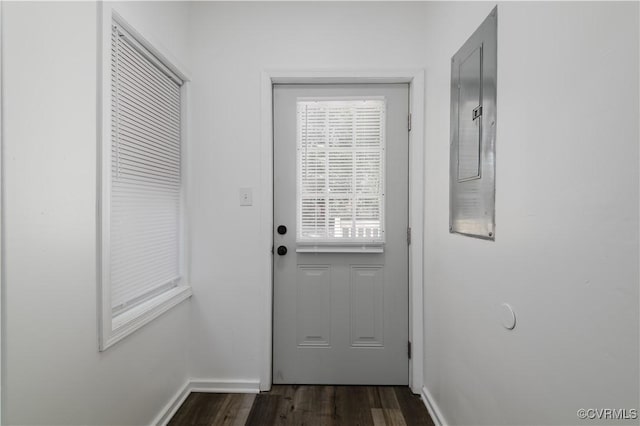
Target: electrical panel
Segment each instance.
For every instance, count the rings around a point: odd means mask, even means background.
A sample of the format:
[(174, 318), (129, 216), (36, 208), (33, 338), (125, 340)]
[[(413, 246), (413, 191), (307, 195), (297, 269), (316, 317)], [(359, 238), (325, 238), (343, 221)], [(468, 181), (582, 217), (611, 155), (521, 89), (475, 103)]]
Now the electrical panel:
[(450, 232), (490, 240), (495, 240), (495, 148), (496, 122), (497, 52), (497, 6), (452, 58), (451, 75), (451, 130), (450, 153)]

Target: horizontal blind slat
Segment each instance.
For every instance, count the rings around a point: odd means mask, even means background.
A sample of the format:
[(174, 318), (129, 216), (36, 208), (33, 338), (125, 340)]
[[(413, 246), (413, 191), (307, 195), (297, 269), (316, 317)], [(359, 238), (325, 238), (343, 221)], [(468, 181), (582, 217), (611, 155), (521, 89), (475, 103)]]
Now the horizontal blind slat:
[(177, 138), (180, 138), (180, 122), (179, 118), (172, 117), (151, 106), (143, 104), (139, 99), (139, 95), (130, 93), (125, 90), (119, 89), (120, 115), (128, 114), (131, 118), (143, 118), (153, 127), (158, 127), (164, 132)]
[[(131, 142), (121, 135), (119, 142), (119, 147), (120, 155), (127, 155), (128, 157), (135, 158), (159, 164), (168, 164), (179, 169), (181, 165), (179, 157), (167, 155), (159, 151), (149, 149), (139, 143)], [(117, 151), (112, 148), (112, 155)]]
[(161, 111), (173, 119), (180, 119), (180, 109), (172, 98), (173, 94), (156, 85), (151, 81), (141, 79), (134, 74), (132, 70), (124, 66), (127, 64), (121, 64), (115, 69), (118, 73), (120, 90), (131, 95), (138, 95), (142, 101), (150, 105), (162, 106), (165, 110)]
[(162, 105), (167, 110), (163, 111), (175, 119), (180, 117), (180, 109), (176, 106), (175, 101), (170, 98), (174, 96), (173, 92), (167, 91), (156, 85), (151, 81), (138, 78), (131, 70), (124, 66), (118, 66), (120, 89), (136, 94), (146, 95), (142, 98), (146, 103)]
[(118, 167), (116, 171), (116, 178), (121, 174), (128, 173), (137, 174), (151, 178), (155, 177), (159, 179), (167, 180), (178, 183), (180, 182), (180, 170), (173, 167), (169, 164), (160, 166), (157, 166), (145, 160), (139, 160), (127, 155), (128, 156), (120, 156), (118, 160)]
[[(175, 188), (172, 190), (168, 190), (165, 188), (156, 188), (143, 185), (134, 186), (128, 183), (113, 182), (113, 187), (117, 189), (115, 199), (119, 197), (125, 198), (126, 197), (135, 197), (135, 199), (141, 199), (145, 198), (154, 199), (159, 199), (165, 196), (173, 200), (179, 197), (180, 188)], [(175, 198), (173, 195), (175, 192)]]
[[(125, 143), (128, 142), (144, 147), (149, 150), (156, 151), (165, 155), (180, 158), (181, 155), (179, 145), (174, 145), (169, 143), (165, 143), (129, 125), (125, 122), (121, 121), (118, 123), (119, 127), (115, 136), (120, 140), (124, 140)], [(116, 132), (115, 128), (112, 132)]]
[(164, 125), (153, 116), (138, 108), (133, 108), (127, 104), (126, 100), (121, 99), (122, 101), (119, 106), (119, 110), (117, 118), (120, 121), (125, 121), (148, 134), (152, 135), (156, 138), (161, 138), (163, 141), (172, 142), (179, 140), (180, 134), (177, 130), (168, 128), (168, 126)]
[(151, 189), (164, 189), (168, 191), (172, 191), (181, 188), (178, 184), (168, 181), (162, 181), (142, 176), (130, 174), (125, 175), (120, 175), (115, 183), (119, 183), (123, 185), (129, 185), (137, 187), (147, 187)]
[(165, 94), (160, 93), (156, 93), (155, 97), (151, 96), (153, 88), (144, 85), (139, 82), (134, 82), (129, 80), (130, 76), (125, 73), (121, 73), (118, 86), (119, 95), (126, 97), (129, 101), (133, 102), (138, 106), (142, 106), (151, 111), (159, 115), (164, 119), (173, 122), (180, 122), (180, 111), (176, 109), (175, 105), (168, 101)]
[(155, 65), (142, 55), (134, 48), (128, 45), (128, 41), (120, 39), (117, 52), (117, 59), (127, 64), (130, 68), (136, 72), (140, 79), (150, 82), (158, 87), (159, 91), (166, 91), (173, 94), (173, 100), (178, 102), (180, 98), (180, 93), (179, 86), (161, 71), (157, 69)]

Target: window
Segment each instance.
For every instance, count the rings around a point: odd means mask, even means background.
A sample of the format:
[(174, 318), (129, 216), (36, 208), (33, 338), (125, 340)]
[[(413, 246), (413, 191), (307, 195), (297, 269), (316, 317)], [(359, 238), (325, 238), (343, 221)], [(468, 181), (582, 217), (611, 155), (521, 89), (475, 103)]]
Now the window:
[(384, 242), (384, 185), (385, 135), (385, 99), (376, 97), (356, 99), (299, 99), (297, 103), (297, 222), (297, 242), (299, 246), (335, 245), (340, 246), (381, 246)]
[(102, 205), (103, 221), (102, 238), (103, 300), (101, 349), (106, 348), (189, 296), (191, 291), (184, 284), (182, 253), (182, 80), (119, 24), (114, 23), (112, 27), (110, 55), (110, 136), (102, 142), (109, 145), (103, 148), (103, 184)]

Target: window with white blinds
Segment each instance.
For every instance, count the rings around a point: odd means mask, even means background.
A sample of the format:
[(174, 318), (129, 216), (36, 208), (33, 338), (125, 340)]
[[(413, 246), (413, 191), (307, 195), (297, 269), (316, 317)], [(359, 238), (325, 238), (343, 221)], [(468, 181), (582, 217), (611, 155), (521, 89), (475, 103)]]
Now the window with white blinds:
[(112, 315), (117, 315), (178, 285), (181, 275), (181, 81), (123, 29), (116, 25), (112, 27), (111, 51), (111, 102), (110, 221), (110, 253), (109, 266)]
[(298, 99), (297, 107), (297, 242), (301, 244), (350, 245), (384, 244), (385, 132), (385, 99), (376, 97), (356, 99)]

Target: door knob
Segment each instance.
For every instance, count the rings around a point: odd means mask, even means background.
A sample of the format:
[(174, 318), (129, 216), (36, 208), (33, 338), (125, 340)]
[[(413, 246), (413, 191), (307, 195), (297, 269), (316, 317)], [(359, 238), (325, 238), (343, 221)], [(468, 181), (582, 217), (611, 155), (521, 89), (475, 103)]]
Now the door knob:
[(277, 249), (277, 251), (278, 255), (282, 256), (287, 254), (287, 247), (283, 246), (279, 246)]
[(286, 234), (287, 230), (287, 227), (283, 225), (279, 225), (277, 228), (277, 230), (278, 234), (282, 235)]

